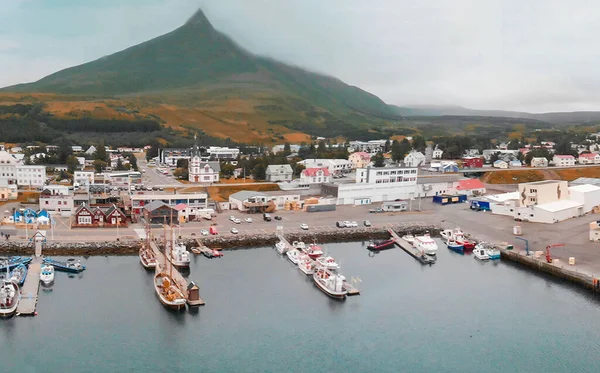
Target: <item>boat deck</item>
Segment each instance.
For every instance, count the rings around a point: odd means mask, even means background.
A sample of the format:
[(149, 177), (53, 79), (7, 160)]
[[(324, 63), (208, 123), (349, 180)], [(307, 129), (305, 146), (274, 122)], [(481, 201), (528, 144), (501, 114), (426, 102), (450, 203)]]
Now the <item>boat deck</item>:
[[(188, 285), (187, 281), (176, 268), (173, 268), (172, 275), (173, 279), (176, 283), (180, 290), (185, 294), (188, 305), (192, 306), (196, 306), (205, 305), (205, 303), (200, 296), (198, 300), (189, 300)], [(154, 252), (157, 260), (157, 264), (162, 268), (168, 268), (172, 263), (168, 262), (163, 252), (160, 251), (158, 245), (154, 242), (150, 240), (150, 246)]]
[(420, 251), (412, 246), (410, 243), (400, 237), (392, 228), (388, 229), (390, 234), (393, 238), (398, 246), (410, 255), (415, 259), (422, 264), (432, 264), (436, 261), (429, 261), (423, 258)]
[(39, 288), (39, 281), (41, 269), (42, 259), (40, 256), (35, 256), (30, 264), (29, 264), (27, 276), (25, 282), (21, 288), (21, 298), (17, 310), (17, 314), (20, 316), (30, 316), (35, 315), (37, 305)]

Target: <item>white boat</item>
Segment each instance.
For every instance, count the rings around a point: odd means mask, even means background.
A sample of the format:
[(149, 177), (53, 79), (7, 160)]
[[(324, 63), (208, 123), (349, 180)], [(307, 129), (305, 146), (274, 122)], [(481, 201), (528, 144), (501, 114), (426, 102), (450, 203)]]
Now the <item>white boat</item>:
[(293, 241), (292, 246), (296, 249), (300, 250), (301, 251), (305, 250), (306, 246), (306, 244), (302, 241)]
[(40, 277), (40, 281), (45, 285), (49, 285), (53, 283), (55, 274), (54, 269), (54, 267), (48, 264), (43, 264), (41, 267)]
[(318, 288), (330, 297), (338, 299), (343, 299), (347, 296), (347, 291), (344, 286), (345, 277), (339, 274), (333, 273), (326, 270), (320, 269), (313, 274), (313, 278)]
[(435, 257), (438, 249), (437, 245), (433, 238), (428, 234), (421, 236), (416, 236), (414, 242), (414, 246), (424, 254), (431, 257)]
[(304, 274), (309, 275), (314, 273), (315, 268), (314, 261), (307, 256), (301, 255), (299, 258), (298, 263), (298, 267)]
[(406, 241), (410, 244), (414, 244), (415, 237), (413, 235), (409, 234), (402, 236), (402, 239)]
[(440, 232), (441, 237), (446, 241), (452, 238), (452, 233), (454, 232), (450, 229), (445, 229)]
[(315, 259), (323, 255), (323, 252), (320, 246), (316, 244), (310, 244), (304, 251), (310, 258)]
[(499, 250), (496, 248), (484, 242), (481, 242), (476, 245), (475, 249), (480, 249), (484, 250), (490, 260), (496, 260), (501, 258), (501, 254)]
[(336, 270), (340, 268), (339, 264), (336, 262), (334, 258), (330, 256), (324, 256), (326, 257), (321, 256), (323, 257), (318, 257), (316, 260), (318, 266), (323, 267), (330, 270)]
[(170, 275), (168, 273), (159, 271), (158, 268), (154, 277), (154, 285), (156, 293), (161, 303), (166, 307), (178, 310), (185, 308), (186, 300), (185, 296), (181, 290), (177, 286)]
[(473, 251), (473, 254), (476, 259), (483, 260), (488, 260), (490, 259), (489, 256), (486, 251), (488, 251), (480, 244), (478, 244)]
[(188, 268), (191, 260), (191, 256), (184, 245), (180, 244), (174, 243), (171, 250), (169, 252), (168, 257), (170, 262), (177, 267), (184, 268)]
[(16, 312), (20, 299), (18, 286), (15, 282), (7, 280), (2, 280), (2, 284), (0, 286), (0, 317), (7, 318), (13, 316)]
[(155, 268), (157, 263), (155, 255), (152, 249), (146, 246), (143, 246), (139, 251), (139, 256), (140, 262), (144, 268), (149, 269), (153, 269)]
[(298, 249), (294, 249), (287, 251), (286, 256), (287, 254), (288, 259), (294, 264), (298, 264), (299, 257), (301, 253)]
[(278, 253), (282, 255), (286, 253), (289, 249), (287, 245), (282, 241), (280, 241), (275, 244), (275, 248)]

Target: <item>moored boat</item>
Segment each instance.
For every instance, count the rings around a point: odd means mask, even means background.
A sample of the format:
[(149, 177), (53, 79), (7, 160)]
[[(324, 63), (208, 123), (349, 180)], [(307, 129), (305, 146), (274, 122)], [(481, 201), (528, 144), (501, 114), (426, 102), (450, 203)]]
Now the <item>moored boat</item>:
[(191, 259), (191, 256), (185, 245), (176, 243), (173, 240), (171, 250), (169, 250), (168, 258), (171, 263), (175, 266), (179, 268), (189, 268), (190, 263)]
[(300, 255), (299, 259), (298, 260), (298, 267), (300, 271), (307, 275), (313, 274), (315, 269), (314, 261), (309, 257), (306, 255)]
[(40, 281), (45, 285), (49, 285), (53, 283), (55, 274), (54, 269), (54, 267), (48, 264), (43, 264), (41, 267), (40, 277)]
[(213, 250), (207, 247), (203, 247), (205, 248), (201, 248), (201, 254), (207, 258), (212, 258), (214, 257), (213, 252)]
[(52, 258), (47, 257), (43, 259), (43, 263), (51, 265), (56, 269), (54, 270), (72, 273), (79, 273), (86, 269), (86, 266), (82, 264), (80, 260), (76, 260), (71, 258), (66, 261), (61, 261), (52, 259)]
[(339, 274), (333, 273), (329, 271), (323, 269), (319, 269), (313, 274), (313, 278), (315, 283), (319, 289), (329, 296), (333, 298), (339, 299), (343, 299), (347, 296), (347, 291), (344, 286), (345, 277)]
[(485, 251), (488, 256), (490, 260), (497, 260), (501, 258), (501, 254), (500, 250), (492, 246), (485, 244), (481, 243), (477, 245), (479, 246), (481, 244), (485, 249)]
[(446, 229), (441, 231), (440, 232), (441, 237), (445, 240), (452, 238), (452, 233), (454, 232), (450, 229)]
[(462, 243), (459, 243), (452, 239), (449, 239), (447, 242), (447, 248), (451, 250), (459, 253), (463, 253), (464, 251), (464, 247)]
[(286, 245), (286, 243), (282, 241), (280, 241), (275, 244), (275, 248), (278, 253), (282, 255), (286, 253), (289, 249), (288, 245)]
[(31, 257), (12, 256), (8, 258), (2, 258), (0, 261), (0, 272), (6, 272), (11, 270), (15, 268), (21, 264), (26, 265), (27, 265), (32, 261)]
[(21, 287), (24, 283), (27, 275), (27, 266), (22, 264), (19, 264), (18, 266), (13, 269), (10, 273), (10, 280), (15, 282), (16, 283)]
[(335, 258), (334, 258), (330, 256), (322, 256), (316, 259), (316, 263), (318, 267), (324, 267), (325, 269), (332, 270), (338, 270), (340, 267), (339, 263), (336, 262)]
[(383, 250), (393, 248), (396, 242), (394, 239), (390, 238), (390, 239), (382, 241), (372, 241), (367, 247), (368, 250), (379, 251), (379, 250)]
[(166, 307), (178, 310), (185, 308), (186, 300), (185, 296), (181, 290), (176, 285), (173, 279), (168, 273), (159, 271), (158, 266), (154, 279), (154, 283), (155, 291), (161, 303)]
[(467, 240), (464, 234), (460, 229), (461, 228), (457, 228), (451, 232), (451, 238), (458, 243), (463, 245), (464, 250), (469, 250), (474, 249), (475, 245), (475, 242)]
[(414, 246), (423, 253), (423, 254), (432, 258), (436, 258), (437, 251), (438, 247), (434, 240), (430, 236), (428, 233), (422, 236), (415, 236)]
[(19, 288), (17, 284), (13, 281), (8, 280), (4, 279), (0, 286), (0, 317), (5, 318), (11, 317), (15, 314), (20, 300), (19, 295)]
[(143, 246), (139, 251), (139, 256), (140, 262), (144, 268), (148, 269), (152, 269), (156, 267), (157, 263), (156, 257), (153, 251), (153, 250), (146, 246)]
[(490, 259), (487, 253), (485, 247), (484, 249), (483, 245), (477, 245), (473, 251), (473, 254), (476, 259), (483, 260), (483, 261), (488, 260)]
[(304, 251), (311, 259), (315, 259), (323, 255), (323, 252), (320, 246), (316, 244), (310, 244)]
[(414, 244), (415, 237), (413, 235), (409, 234), (402, 236), (402, 239), (406, 241), (410, 244)]
[(292, 245), (293, 247), (294, 248), (299, 250), (302, 251), (306, 248), (306, 244), (302, 241), (293, 241)]
[(290, 261), (294, 264), (298, 264), (298, 262), (301, 252), (297, 249), (294, 248), (286, 252), (286, 255)]

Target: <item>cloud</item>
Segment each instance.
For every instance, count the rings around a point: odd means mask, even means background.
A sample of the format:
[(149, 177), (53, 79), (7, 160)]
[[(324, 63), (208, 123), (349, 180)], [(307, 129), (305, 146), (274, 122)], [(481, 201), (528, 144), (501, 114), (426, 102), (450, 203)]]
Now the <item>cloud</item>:
[(586, 0), (485, 0), (432, 0), (420, 2), (405, 0), (252, 0), (118, 0), (55, 0), (51, 1), (30, 0), (0, 13), (0, 35), (16, 43), (17, 48), (3, 49), (0, 69), (5, 69), (8, 63), (19, 70), (16, 74), (0, 74), (0, 85), (34, 80), (49, 72), (45, 61), (49, 60), (63, 68), (95, 59), (167, 32), (183, 24), (200, 5), (214, 26), (227, 34), (248, 50), (331, 75), (370, 91), (392, 104), (454, 104), (477, 108), (547, 111), (590, 109), (600, 110), (600, 84), (597, 65), (599, 55), (595, 43), (600, 27), (597, 21), (600, 3)]

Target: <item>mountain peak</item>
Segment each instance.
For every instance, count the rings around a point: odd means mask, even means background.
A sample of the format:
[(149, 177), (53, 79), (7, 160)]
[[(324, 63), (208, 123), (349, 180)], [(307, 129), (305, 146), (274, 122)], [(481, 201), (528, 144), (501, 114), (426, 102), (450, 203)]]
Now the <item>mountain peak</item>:
[(212, 27), (211, 23), (205, 15), (202, 9), (198, 9), (191, 18), (189, 18), (187, 22), (185, 24), (186, 26), (199, 27), (205, 26)]

